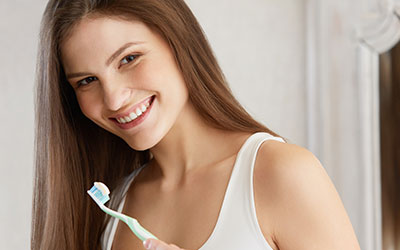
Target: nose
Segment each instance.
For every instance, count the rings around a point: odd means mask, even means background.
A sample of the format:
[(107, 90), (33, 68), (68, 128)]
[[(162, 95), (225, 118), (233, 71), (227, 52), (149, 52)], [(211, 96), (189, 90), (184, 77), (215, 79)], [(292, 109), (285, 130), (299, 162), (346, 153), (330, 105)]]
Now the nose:
[(113, 111), (117, 111), (127, 103), (131, 94), (131, 90), (122, 84), (122, 82), (115, 80), (109, 80), (105, 82), (103, 81), (102, 87), (103, 91), (103, 100), (104, 104), (109, 110)]

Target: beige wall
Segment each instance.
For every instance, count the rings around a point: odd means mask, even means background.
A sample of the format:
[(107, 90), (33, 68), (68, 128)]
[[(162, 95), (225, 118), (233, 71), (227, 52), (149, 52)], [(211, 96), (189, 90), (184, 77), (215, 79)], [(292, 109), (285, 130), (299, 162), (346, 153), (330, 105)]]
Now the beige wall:
[(1, 199), (0, 212), (0, 249), (29, 249), (29, 242), (31, 207), (33, 150), (33, 122), (34, 118), (33, 97), (33, 84), (38, 31), (41, 14), (44, 8), (45, 0), (30, 1), (26, 0), (16, 1), (9, 1), (1, 0), (0, 5), (0, 112), (1, 119), (0, 126), (0, 194)]
[(187, 0), (188, 4), (198, 18), (206, 33), (229, 83), (235, 95), (248, 111), (274, 131), (299, 145), (306, 146), (306, 133), (305, 70), (305, 26), (304, 1), (294, 0), (253, 0), (247, 1), (233, 0), (220, 0), (216, 1), (210, 0)]

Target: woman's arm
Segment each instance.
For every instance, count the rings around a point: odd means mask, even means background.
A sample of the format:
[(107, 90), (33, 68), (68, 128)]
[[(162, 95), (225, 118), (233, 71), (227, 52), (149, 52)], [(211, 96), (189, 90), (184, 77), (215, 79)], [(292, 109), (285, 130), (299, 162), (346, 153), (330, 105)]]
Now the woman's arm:
[[(269, 141), (263, 144), (258, 155), (254, 176), (254, 184), (256, 207), (263, 211), (262, 205), (268, 206), (268, 215), (258, 217), (261, 228), (274, 226), (269, 232), (273, 232), (274, 243), (282, 250), (359, 250), (360, 247), (345, 209), (337, 192), (327, 173), (318, 160), (311, 152), (299, 146), (273, 141)], [(265, 222), (259, 218), (268, 218)]]

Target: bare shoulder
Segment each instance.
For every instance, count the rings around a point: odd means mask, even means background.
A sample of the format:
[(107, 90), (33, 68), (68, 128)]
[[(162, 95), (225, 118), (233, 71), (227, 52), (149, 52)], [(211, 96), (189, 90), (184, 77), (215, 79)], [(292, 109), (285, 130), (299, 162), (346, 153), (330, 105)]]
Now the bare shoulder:
[(262, 144), (257, 155), (254, 173), (254, 188), (257, 216), (259, 223), (264, 235), (272, 239), (276, 248), (282, 250), (291, 249), (306, 250), (319, 249), (334, 250), (338, 249), (359, 250), (360, 248), (351, 223), (334, 185), (318, 159), (309, 150), (294, 144), (284, 143), (272, 140), (268, 140)]

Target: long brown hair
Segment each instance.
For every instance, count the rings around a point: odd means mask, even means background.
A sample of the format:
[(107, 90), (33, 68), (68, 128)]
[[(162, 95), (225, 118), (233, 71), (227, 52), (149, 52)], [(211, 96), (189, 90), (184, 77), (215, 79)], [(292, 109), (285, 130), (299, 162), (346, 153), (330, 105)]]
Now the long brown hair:
[[(112, 16), (129, 20), (139, 20), (163, 36), (172, 49), (189, 91), (189, 98), (198, 112), (209, 125), (224, 130), (250, 132), (265, 131), (275, 136), (279, 136), (253, 119), (232, 95), (221, 70), (198, 22), (183, 0), (49, 0), (42, 19), (38, 57), (35, 102), (36, 111), (35, 136), (35, 179), (34, 183), (32, 232), (31, 243), (32, 249), (100, 249), (100, 237), (105, 228), (106, 217), (87, 196), (85, 190), (89, 189), (94, 181), (103, 181), (112, 189), (117, 188), (120, 180), (150, 159), (149, 151), (136, 151), (129, 147), (123, 140), (99, 127), (83, 115), (80, 109), (73, 90), (67, 82), (60, 58), (60, 44), (79, 21), (88, 16)], [(122, 198), (115, 196), (114, 201)]]

